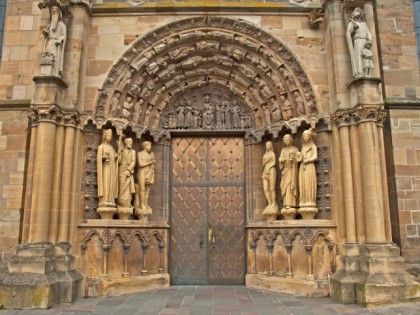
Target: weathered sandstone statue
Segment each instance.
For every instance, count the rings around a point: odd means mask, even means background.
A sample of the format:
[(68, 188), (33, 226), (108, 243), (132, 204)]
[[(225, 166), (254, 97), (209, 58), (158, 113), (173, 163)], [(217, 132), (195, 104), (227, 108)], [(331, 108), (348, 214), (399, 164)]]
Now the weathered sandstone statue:
[(267, 220), (272, 221), (276, 219), (279, 213), (278, 206), (276, 200), (276, 157), (273, 151), (273, 145), (271, 141), (266, 142), (266, 151), (263, 157), (263, 172), (262, 176), (263, 186), (264, 193), (268, 203), (267, 207), (264, 209), (263, 214), (267, 219)]
[(347, 42), (349, 49), (353, 73), (353, 77), (357, 78), (365, 76), (371, 73), (364, 73), (363, 57), (363, 53), (365, 46), (367, 42), (372, 42), (372, 37), (367, 25), (364, 19), (364, 12), (360, 7), (356, 7), (351, 16), (350, 21), (348, 25), (346, 34)]
[(136, 214), (139, 215), (141, 220), (147, 220), (147, 216), (151, 214), (152, 210), (149, 205), (150, 186), (154, 184), (155, 170), (155, 157), (151, 149), (152, 144), (148, 141), (143, 141), (142, 146), (143, 150), (138, 153), (138, 207), (136, 210)]
[(299, 173), (299, 204), (300, 208), (299, 211), (304, 219), (313, 219), (316, 213), (318, 212), (316, 204), (317, 182), (317, 177), (316, 173), (315, 162), (317, 159), (317, 148), (312, 138), (312, 130), (305, 130), (303, 133), (303, 144), (301, 150), (297, 155), (297, 161), (300, 162)]
[(286, 220), (290, 220), (294, 219), (297, 212), (298, 200), (298, 165), (297, 161), (298, 149), (291, 144), (293, 140), (291, 135), (287, 134), (283, 137), (284, 146), (280, 154), (279, 161), (279, 166), (281, 173), (281, 177), (280, 188), (282, 199), (283, 204), (281, 212)]
[(97, 157), (97, 174), (98, 194), (99, 200), (98, 211), (103, 219), (112, 219), (112, 215), (116, 212), (115, 205), (116, 207), (115, 200), (117, 198), (118, 188), (118, 180), (117, 182), (118, 174), (118, 155), (111, 144), (112, 136), (112, 129), (103, 130), (102, 143), (98, 146)]
[(41, 75), (49, 75), (61, 77), (63, 73), (63, 63), (64, 49), (66, 41), (67, 34), (67, 30), (66, 26), (62, 20), (62, 13), (59, 7), (53, 5), (50, 10), (51, 19), (50, 23), (44, 31), (43, 29), (43, 33), (45, 37), (45, 42), (42, 55), (41, 62)]
[(128, 219), (133, 212), (133, 208), (131, 204), (132, 200), (132, 196), (135, 192), (134, 178), (133, 174), (136, 163), (136, 155), (135, 150), (132, 149), (133, 145), (133, 140), (130, 138), (126, 138), (124, 141), (124, 147), (120, 150), (118, 158), (119, 172), (119, 180), (118, 203), (118, 214), (120, 219)]

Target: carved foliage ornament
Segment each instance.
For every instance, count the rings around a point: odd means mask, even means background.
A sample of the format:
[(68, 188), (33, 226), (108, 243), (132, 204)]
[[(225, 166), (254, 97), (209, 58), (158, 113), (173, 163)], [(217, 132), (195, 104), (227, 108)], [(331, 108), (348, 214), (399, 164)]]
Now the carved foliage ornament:
[[(204, 87), (215, 86), (229, 91), (248, 108), (248, 113), (253, 113), (251, 126), (268, 125), (295, 117), (317, 113), (316, 101), (308, 79), (299, 63), (291, 52), (279, 41), (264, 31), (245, 21), (218, 17), (197, 17), (174, 22), (150, 33), (135, 42), (113, 67), (103, 85), (98, 100), (96, 113), (97, 117), (117, 117), (143, 127), (158, 128), (165, 124), (169, 126), (167, 105), (174, 107), (174, 100), (179, 100), (179, 96), (189, 90)], [(204, 111), (204, 95), (200, 105)]]
[(364, 121), (372, 121), (378, 124), (382, 125), (386, 119), (387, 113), (383, 106), (371, 105), (367, 105), (363, 106), (358, 106), (352, 109), (346, 110), (340, 110), (333, 114), (328, 117), (331, 123), (338, 127), (345, 125), (357, 124)]

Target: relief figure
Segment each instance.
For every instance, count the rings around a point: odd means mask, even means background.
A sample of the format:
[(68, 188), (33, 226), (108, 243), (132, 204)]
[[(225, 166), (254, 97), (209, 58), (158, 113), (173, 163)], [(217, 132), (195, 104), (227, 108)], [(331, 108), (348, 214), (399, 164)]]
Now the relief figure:
[(98, 189), (99, 207), (115, 207), (115, 199), (117, 198), (118, 188), (118, 176), (117, 172), (118, 168), (118, 156), (116, 152), (111, 144), (112, 138), (112, 129), (107, 129), (103, 131), (102, 142), (98, 147), (97, 154), (97, 179)]
[(118, 206), (121, 207), (130, 208), (131, 206), (132, 196), (135, 192), (134, 179), (133, 175), (136, 162), (136, 154), (134, 149), (133, 151), (133, 140), (130, 138), (126, 138), (124, 141), (124, 146), (119, 153), (118, 159), (119, 169), (119, 181), (118, 202)]
[(263, 157), (263, 171), (262, 178), (264, 194), (268, 203), (267, 207), (265, 208), (263, 213), (267, 218), (269, 220), (275, 220), (279, 213), (276, 198), (276, 159), (275, 154), (273, 150), (273, 145), (271, 141), (266, 142), (266, 151)]
[(143, 150), (138, 153), (138, 196), (139, 208), (138, 210), (142, 212), (151, 213), (152, 210), (149, 205), (150, 186), (154, 184), (155, 170), (155, 159), (154, 154), (151, 150), (152, 143), (148, 141), (143, 141), (142, 146)]

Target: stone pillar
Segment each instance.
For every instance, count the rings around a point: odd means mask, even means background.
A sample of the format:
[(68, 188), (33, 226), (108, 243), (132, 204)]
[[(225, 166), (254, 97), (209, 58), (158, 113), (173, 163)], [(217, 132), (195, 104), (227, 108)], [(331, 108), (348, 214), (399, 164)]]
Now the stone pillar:
[[(348, 251), (349, 244), (344, 245), (347, 250), (342, 258), (342, 264), (337, 271), (331, 278), (333, 298), (344, 303), (357, 303), (368, 306), (414, 300), (420, 298), (420, 285), (405, 271), (404, 260), (399, 254), (399, 248), (390, 242), (390, 225), (384, 150), (382, 125), (386, 112), (384, 111), (380, 87), (381, 81), (375, 78), (361, 78), (353, 81), (349, 86), (350, 97), (353, 108), (338, 111), (331, 116), (332, 121), (340, 126), (340, 152), (347, 157), (342, 159), (342, 174), (344, 183), (350, 167), (353, 189), (344, 184), (346, 219), (346, 243), (348, 235), (353, 237), (354, 229), (349, 233), (349, 221), (358, 226), (355, 240), (358, 252)], [(347, 211), (351, 207), (357, 216), (352, 215), (351, 220), (347, 220)], [(346, 193), (352, 194), (351, 203), (347, 197)], [(346, 155), (349, 150), (352, 154)]]

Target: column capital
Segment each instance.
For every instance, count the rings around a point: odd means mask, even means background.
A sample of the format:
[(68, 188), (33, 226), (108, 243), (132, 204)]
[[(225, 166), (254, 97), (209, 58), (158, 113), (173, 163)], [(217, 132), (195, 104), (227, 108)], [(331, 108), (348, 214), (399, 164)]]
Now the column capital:
[(374, 122), (380, 125), (382, 125), (384, 121), (387, 116), (387, 112), (384, 107), (384, 105), (362, 105), (349, 109), (340, 109), (335, 112), (328, 117), (331, 124), (332, 124), (339, 128), (339, 127), (353, 125), (368, 121)]

